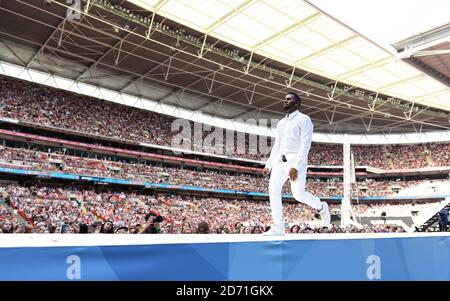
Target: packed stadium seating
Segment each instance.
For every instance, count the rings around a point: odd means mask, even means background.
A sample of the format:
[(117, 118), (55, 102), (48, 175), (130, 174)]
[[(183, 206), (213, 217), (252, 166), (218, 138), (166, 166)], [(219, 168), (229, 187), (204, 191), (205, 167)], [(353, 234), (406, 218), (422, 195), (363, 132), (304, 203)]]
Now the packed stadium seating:
[[(199, 198), (176, 195), (152, 195), (136, 192), (127, 192), (114, 189), (104, 189), (100, 190), (85, 187), (35, 184), (31, 185), (1, 184), (0, 187), (2, 203), (0, 209), (0, 227), (3, 233), (13, 232), (50, 233), (80, 233), (80, 224), (86, 225), (88, 233), (98, 233), (104, 223), (110, 221), (114, 232), (125, 227), (127, 233), (138, 233), (145, 224), (145, 215), (149, 212), (158, 212), (164, 219), (160, 226), (162, 233), (192, 233), (201, 221), (206, 221), (209, 225), (212, 233), (261, 233), (270, 223), (270, 208), (267, 201), (229, 200), (214, 198)], [(284, 205), (284, 215), (290, 227), (298, 224), (300, 233), (320, 232), (325, 231), (315, 226), (315, 211), (302, 204), (291, 202)], [(397, 202), (385, 203), (363, 204), (354, 205), (355, 212), (360, 216), (372, 216), (384, 211), (396, 216), (406, 215), (412, 211), (420, 211), (435, 202), (421, 202), (417, 204), (402, 204)], [(398, 227), (385, 225), (381, 226), (348, 227), (344, 229), (334, 226), (325, 232), (398, 232), (403, 230)], [(330, 204), (331, 212), (338, 210), (339, 205)], [(293, 232), (297, 233), (295, 226)]]
[[(207, 221), (211, 233), (262, 233), (270, 223), (270, 208), (267, 201), (239, 200), (171, 194), (150, 195), (142, 192), (132, 192), (118, 188), (98, 189), (77, 184), (62, 186), (56, 183), (29, 182), (25, 185), (14, 182), (0, 184), (0, 231), (5, 233), (139, 233), (143, 231), (149, 211), (155, 210), (164, 217), (159, 233), (194, 233), (198, 224), (203, 221)], [(24, 122), (87, 133), (99, 138), (104, 137), (169, 146), (174, 135), (171, 131), (172, 117), (6, 77), (0, 75), (0, 118), (12, 118)], [(144, 180), (159, 183), (254, 192), (267, 192), (268, 179), (260, 175), (203, 169), (197, 169), (164, 164), (97, 154), (98, 158), (90, 158), (58, 151), (16, 146), (0, 146), (0, 166), (45, 171), (56, 171), (94, 176)], [(357, 164), (389, 170), (450, 166), (450, 143), (431, 143), (419, 145), (351, 146)], [(426, 179), (380, 179), (366, 178), (353, 187), (353, 196), (428, 196), (448, 193), (449, 179), (430, 180)], [(335, 225), (329, 229), (322, 229), (316, 225), (315, 212), (306, 206), (291, 201), (284, 206), (285, 217), (292, 233), (353, 232), (398, 232), (403, 231), (400, 227), (385, 225), (341, 228)], [(388, 203), (361, 203), (354, 206), (357, 216), (372, 217), (386, 211), (391, 215), (407, 215), (414, 211), (424, 211), (433, 202), (413, 203)], [(342, 166), (342, 146), (337, 144), (323, 144), (313, 143), (308, 164), (318, 166)], [(316, 195), (323, 197), (341, 196), (344, 192), (341, 178), (308, 178), (306, 189)], [(244, 154), (234, 154), (232, 156), (264, 161), (267, 156)], [(339, 211), (339, 205), (330, 204), (331, 211)], [(282, 191), (290, 193), (289, 182)], [(207, 153), (215, 150), (203, 148), (203, 152)], [(247, 135), (246, 142), (248, 148), (249, 141)]]
[[(176, 118), (115, 103), (60, 90), (3, 76), (0, 76), (0, 117), (13, 118), (21, 121), (65, 129), (74, 130), (85, 133), (139, 142), (145, 142), (165, 146), (170, 146), (172, 138), (175, 133), (171, 133), (171, 124)], [(365, 146), (353, 146), (357, 165), (365, 165), (389, 170), (418, 168), (425, 167), (450, 166), (450, 143), (432, 143), (417, 145)], [(310, 153), (309, 164), (314, 165), (342, 165), (342, 149), (341, 145), (321, 144), (313, 143)], [(266, 156), (249, 154), (247, 150), (247, 154), (239, 154), (235, 152), (231, 157), (241, 157), (265, 161)], [(213, 149), (204, 149), (205, 153)], [(203, 132), (204, 136), (208, 132)]]

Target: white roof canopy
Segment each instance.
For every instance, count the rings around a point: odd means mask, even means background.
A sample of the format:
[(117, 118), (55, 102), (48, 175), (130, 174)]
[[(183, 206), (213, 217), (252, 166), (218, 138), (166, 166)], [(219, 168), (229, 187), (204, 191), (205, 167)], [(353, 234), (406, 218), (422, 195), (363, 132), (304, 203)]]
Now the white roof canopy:
[(130, 2), (213, 37), (253, 52), (303, 70), (323, 76), (344, 83), (420, 104), (450, 111), (450, 88), (407, 63), (396, 59), (395, 55), (380, 47), (306, 2), (297, 0), (127, 0)]

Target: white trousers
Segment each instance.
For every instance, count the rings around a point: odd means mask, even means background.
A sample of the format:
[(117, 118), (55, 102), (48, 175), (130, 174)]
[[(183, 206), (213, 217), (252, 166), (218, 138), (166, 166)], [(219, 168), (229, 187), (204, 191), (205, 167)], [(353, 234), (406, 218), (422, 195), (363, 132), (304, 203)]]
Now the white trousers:
[[(287, 155), (287, 162), (283, 162), (281, 159), (274, 163), (271, 171), (269, 185), (269, 193), (272, 216), (274, 226), (280, 229), (284, 229), (284, 221), (282, 207), (282, 188), (284, 184), (289, 177), (289, 171), (292, 166), (293, 159), (295, 158), (295, 155)], [(295, 200), (306, 204), (315, 209), (320, 210), (322, 207), (320, 199), (310, 193), (305, 191), (306, 177), (307, 166), (306, 164), (297, 170), (297, 179), (294, 181), (290, 181), (292, 194)]]

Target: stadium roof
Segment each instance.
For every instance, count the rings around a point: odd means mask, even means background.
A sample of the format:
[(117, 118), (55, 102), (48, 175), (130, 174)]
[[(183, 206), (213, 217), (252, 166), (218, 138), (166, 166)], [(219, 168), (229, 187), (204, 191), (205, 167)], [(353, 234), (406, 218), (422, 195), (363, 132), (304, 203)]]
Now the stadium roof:
[(247, 50), (301, 69), (349, 84), (392, 96), (443, 109), (450, 110), (450, 88), (404, 62), (395, 62), (395, 56), (319, 10), (306, 1), (290, 0), (213, 0), (191, 1), (127, 0), (141, 6), (199, 31)]
[[(393, 44), (393, 45), (398, 52), (398, 56), (403, 59), (414, 65), (419, 69), (447, 85), (448, 87), (450, 84), (450, 22), (442, 26), (433, 29), (410, 37), (406, 39)], [(450, 99), (446, 98), (447, 103), (450, 103)]]
[(336, 133), (381, 133), (450, 130), (450, 107), (444, 107), (448, 99), (449, 87), (384, 50), (308, 3), (303, 1), (198, 1), (193, 9), (186, 1), (150, 1), (141, 7), (126, 1), (85, 0), (81, 6), (69, 5), (63, 0), (52, 1), (32, 0), (0, 1), (0, 58), (5, 61), (57, 75), (70, 79), (136, 95), (174, 106), (226, 118), (278, 118), (283, 116), (279, 102), (289, 90), (300, 91), (303, 98), (302, 110), (313, 118), (317, 131)]
[(402, 1), (381, 0), (373, 1), (347, 0), (332, 1), (328, 0), (308, 0), (322, 10), (350, 27), (392, 53), (396, 53), (392, 44), (412, 36), (438, 27), (449, 22), (449, 17), (450, 3), (446, 0), (409, 0), (407, 5)]

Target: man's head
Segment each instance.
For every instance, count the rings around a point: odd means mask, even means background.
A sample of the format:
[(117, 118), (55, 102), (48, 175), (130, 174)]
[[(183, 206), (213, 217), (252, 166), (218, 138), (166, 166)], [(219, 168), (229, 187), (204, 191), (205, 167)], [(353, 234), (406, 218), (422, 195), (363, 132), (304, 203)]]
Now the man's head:
[(87, 234), (88, 232), (88, 225), (83, 223), (80, 223), (79, 226), (79, 233), (82, 234)]
[(128, 232), (128, 228), (123, 226), (121, 227), (119, 227), (115, 232), (115, 233), (120, 234), (127, 234)]
[(207, 222), (205, 221), (201, 221), (198, 225), (197, 229), (197, 233), (200, 234), (208, 234), (209, 232), (209, 226)]
[(59, 225), (57, 226), (56, 227), (54, 233), (61, 233), (62, 229), (62, 227), (63, 226)]
[(300, 97), (297, 93), (293, 92), (289, 92), (285, 97), (283, 101), (283, 110), (287, 113), (291, 113), (300, 108), (301, 101)]
[(16, 228), (15, 231), (15, 233), (24, 233), (26, 232), (25, 225), (21, 223), (19, 223)]
[(145, 216), (145, 220), (147, 223), (150, 218), (154, 224), (159, 223), (161, 223), (164, 219), (159, 213), (155, 213), (155, 211), (152, 211)]

